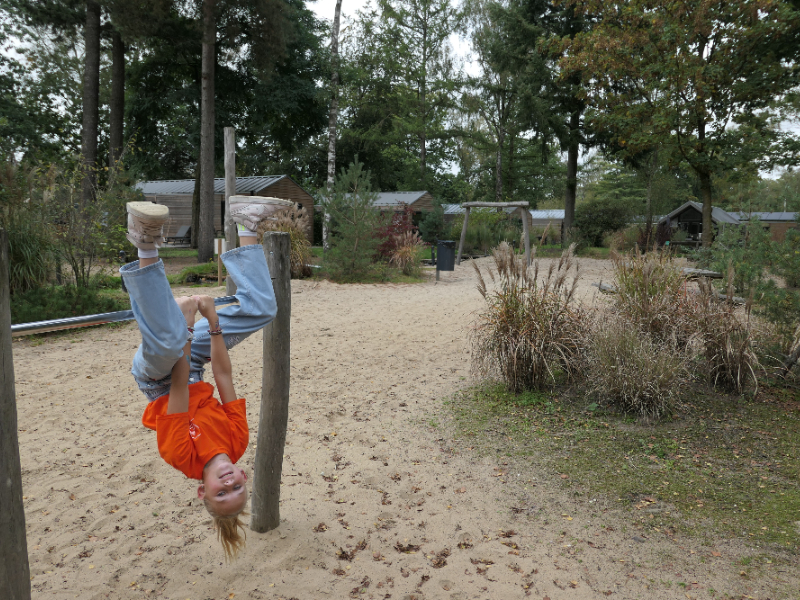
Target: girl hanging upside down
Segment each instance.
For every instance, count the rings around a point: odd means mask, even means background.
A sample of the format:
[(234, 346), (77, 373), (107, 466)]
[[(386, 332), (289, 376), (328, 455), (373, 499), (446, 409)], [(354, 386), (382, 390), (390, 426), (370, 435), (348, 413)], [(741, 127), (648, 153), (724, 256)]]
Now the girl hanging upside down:
[[(133, 360), (132, 373), (140, 389), (150, 401), (141, 419), (144, 426), (156, 431), (159, 452), (163, 459), (191, 479), (201, 480), (197, 494), (214, 520), (218, 537), (228, 558), (233, 558), (244, 545), (244, 525), (240, 518), (247, 500), (247, 474), (235, 464), (247, 448), (249, 436), (245, 402), (235, 394), (228, 350), (273, 320), (277, 310), (272, 283), (262, 247), (257, 243), (256, 230), (259, 222), (293, 205), (289, 200), (235, 195), (231, 200), (231, 215), (239, 230), (240, 246), (220, 256), (237, 289), (237, 303), (217, 310), (210, 296), (173, 297), (158, 250), (163, 242), (163, 227), (168, 218), (168, 207), (147, 202), (128, 202), (128, 239), (138, 248), (139, 260), (120, 269), (143, 340)], [(202, 380), (206, 362), (210, 362), (219, 397), (214, 398), (214, 387)], [(197, 311), (203, 317), (195, 324)]]

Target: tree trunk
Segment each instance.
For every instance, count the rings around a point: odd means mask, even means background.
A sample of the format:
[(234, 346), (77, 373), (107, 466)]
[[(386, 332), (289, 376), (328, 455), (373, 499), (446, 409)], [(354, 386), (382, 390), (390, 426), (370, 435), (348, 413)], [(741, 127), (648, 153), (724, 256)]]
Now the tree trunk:
[(101, 12), (99, 3), (92, 0), (86, 0), (86, 19), (84, 33), (85, 52), (83, 82), (83, 109), (81, 143), (81, 149), (83, 169), (81, 197), (84, 202), (92, 201), (95, 195), (99, 109), (99, 74), (100, 52), (100, 18)]
[(570, 242), (569, 238), (573, 237), (571, 232), (574, 222), (576, 193), (577, 189), (577, 175), (579, 152), (579, 143), (580, 111), (575, 110), (570, 116), (569, 131), (569, 140), (567, 164), (567, 175), (565, 195), (565, 210), (563, 226), (562, 246), (568, 246)]
[(711, 174), (707, 172), (698, 173), (700, 183), (702, 202), (702, 234), (701, 238), (703, 247), (707, 247), (711, 246), (713, 239), (712, 208), (712, 191)]
[(498, 146), (496, 156), (496, 179), (495, 202), (502, 202), (503, 194), (502, 162), (502, 153), (505, 135), (502, 126), (498, 125), (496, 129)]
[(191, 226), (190, 231), (190, 243), (193, 250), (198, 248), (200, 213), (200, 190), (201, 174), (202, 172), (200, 159), (198, 155), (195, 174), (195, 183), (192, 200)]
[[(332, 65), (331, 88), (331, 102), (329, 114), (328, 135), (328, 158), (326, 187), (329, 198), (332, 194), (335, 181), (336, 143), (336, 134), (338, 115), (338, 87), (339, 83), (338, 60), (338, 40), (342, 0), (337, 0), (333, 25), (331, 44)], [(329, 247), (329, 237), (330, 216), (326, 209), (323, 215), (322, 232), (323, 251), (327, 251)]]
[(109, 168), (113, 168), (116, 162), (121, 156), (123, 144), (124, 124), (125, 63), (125, 47), (119, 32), (115, 28), (112, 32), (112, 61), (111, 74), (112, 78), (111, 85), (109, 129)]
[(427, 19), (423, 24), (422, 59), (422, 79), (420, 83), (420, 111), (421, 125), (422, 129), (420, 133), (420, 158), (421, 178), (420, 183), (425, 186), (427, 156), (426, 139), (426, 124), (427, 112), (426, 102), (427, 82), (427, 61), (428, 57), (427, 34)]
[(216, 27), (215, 22), (215, 0), (203, 0), (203, 17), (201, 107), (200, 174), (200, 199), (198, 245), (198, 263), (204, 263), (213, 258), (214, 218), (215, 207), (214, 196), (214, 139), (215, 117), (214, 101), (215, 97), (214, 80)]

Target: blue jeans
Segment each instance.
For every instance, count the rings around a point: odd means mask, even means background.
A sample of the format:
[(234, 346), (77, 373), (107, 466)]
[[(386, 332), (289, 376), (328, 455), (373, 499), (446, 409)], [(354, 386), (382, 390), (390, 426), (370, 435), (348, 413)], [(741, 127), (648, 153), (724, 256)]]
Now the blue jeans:
[[(141, 269), (137, 261), (122, 266), (120, 272), (131, 299), (132, 310), (142, 335), (142, 341), (133, 360), (132, 373), (140, 389), (150, 401), (167, 394), (171, 386), (171, 372), (174, 365), (183, 355), (183, 347), (190, 337), (186, 321), (174, 299), (161, 261)], [(228, 273), (237, 286), (236, 298), (240, 303), (219, 308), (217, 312), (226, 347), (230, 349), (251, 334), (261, 329), (275, 318), (277, 309), (272, 282), (262, 246), (257, 244), (237, 248), (224, 253), (221, 257)], [(211, 360), (209, 326), (206, 318), (196, 321), (191, 350), (190, 384), (202, 381), (205, 364)]]

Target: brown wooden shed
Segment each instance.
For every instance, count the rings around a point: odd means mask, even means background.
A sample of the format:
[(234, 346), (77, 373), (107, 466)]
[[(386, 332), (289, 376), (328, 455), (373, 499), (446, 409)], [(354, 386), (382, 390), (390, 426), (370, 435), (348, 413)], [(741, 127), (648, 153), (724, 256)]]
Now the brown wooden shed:
[(381, 192), (377, 194), (378, 197), (375, 203), (376, 208), (382, 211), (401, 211), (404, 205), (408, 205), (414, 213), (421, 212), (430, 212), (433, 208), (433, 197), (428, 191), (414, 191), (404, 192)]
[[(174, 236), (182, 225), (191, 226), (192, 200), (195, 188), (195, 179), (140, 182), (136, 187), (145, 195), (145, 199), (170, 207), (170, 220), (167, 230), (166, 237)], [(313, 242), (313, 226), (314, 198), (287, 175), (236, 177), (236, 195), (267, 196), (290, 200), (300, 204), (309, 216), (307, 234), (309, 242)], [(214, 224), (215, 232), (223, 232), (224, 198), (225, 182), (224, 178), (215, 178), (214, 183), (215, 200), (219, 209), (215, 211)]]

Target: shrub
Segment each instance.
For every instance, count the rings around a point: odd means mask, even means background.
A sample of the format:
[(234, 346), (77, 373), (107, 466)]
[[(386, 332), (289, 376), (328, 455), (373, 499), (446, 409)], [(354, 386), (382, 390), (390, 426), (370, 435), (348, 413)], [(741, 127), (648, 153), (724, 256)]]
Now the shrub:
[(624, 318), (618, 316), (598, 321), (589, 340), (587, 358), (587, 379), (594, 393), (619, 409), (644, 417), (656, 419), (672, 412), (678, 400), (681, 388), (687, 379), (687, 359), (681, 351), (676, 351), (674, 340), (656, 340), (650, 335), (635, 328)]
[[(178, 273), (167, 276), (169, 283), (173, 285), (182, 285), (199, 282), (204, 277), (213, 277), (215, 280), (218, 270), (216, 262), (208, 262), (189, 266), (184, 268)], [(223, 274), (225, 273), (223, 264)]]
[(401, 240), (405, 240), (406, 234), (411, 234), (415, 232), (417, 228), (413, 225), (413, 212), (410, 206), (403, 204), (401, 211), (393, 212), (390, 215), (382, 214), (383, 223), (379, 226), (375, 234), (380, 241), (380, 244), (377, 249), (377, 254), (382, 260), (391, 261), (397, 248)]
[(104, 295), (95, 287), (77, 287), (73, 285), (42, 287), (17, 294), (11, 304), (11, 315), (12, 323), (24, 323), (37, 321), (71, 317), (122, 310), (130, 307), (124, 300)]
[(54, 248), (52, 241), (53, 231), (46, 219), (43, 205), (36, 196), (31, 197), (32, 174), (15, 164), (5, 163), (0, 168), (0, 226), (7, 232), (9, 249), (9, 285), (12, 296), (44, 285), (51, 279), (55, 269)]
[[(700, 284), (701, 292), (696, 301), (694, 310), (695, 328), (701, 338), (706, 371), (711, 384), (741, 394), (749, 381), (757, 387), (756, 371), (760, 368), (759, 360), (754, 350), (754, 342), (749, 320), (742, 322), (737, 316), (732, 302), (720, 301), (709, 280), (701, 279)], [(750, 307), (749, 302), (745, 312), (749, 317)]]
[(323, 265), (332, 279), (343, 282), (361, 281), (373, 278), (375, 274), (374, 256), (379, 242), (375, 235), (381, 217), (374, 204), (378, 195), (371, 190), (368, 172), (364, 170), (363, 164), (356, 160), (337, 177), (334, 193), (323, 201), (326, 211), (331, 215), (332, 233), (329, 242), (330, 246), (324, 257)]
[(526, 267), (524, 259), (516, 255), (507, 243), (502, 243), (493, 253), (495, 270), (488, 268), (485, 272), (499, 288), (490, 292), (477, 263), (473, 262), (478, 279), (478, 290), (487, 302), (486, 309), (478, 315), (471, 334), (473, 372), (482, 377), (499, 378), (513, 392), (540, 388), (547, 382), (554, 381), (558, 369), (570, 376), (576, 374), (585, 330), (585, 313), (573, 300), (578, 278), (578, 266), (573, 260), (573, 246), (564, 252), (558, 263), (553, 262), (540, 282), (538, 260), (531, 269)]
[(689, 342), (692, 329), (690, 324), (692, 308), (685, 290), (685, 279), (676, 265), (671, 255), (667, 252), (640, 254), (637, 250), (626, 254), (613, 253), (614, 283), (617, 292), (614, 297), (614, 309), (638, 329), (651, 336), (657, 341), (663, 341), (675, 337), (684, 348)]
[(434, 202), (433, 209), (425, 214), (419, 224), (419, 231), (420, 235), (425, 242), (429, 244), (433, 244), (440, 239), (446, 239), (443, 237), (447, 234), (444, 219), (444, 210), (441, 202)]
[[(503, 242), (519, 244), (522, 239), (522, 230), (521, 223), (517, 223), (513, 217), (490, 208), (473, 208), (470, 213), (467, 230), (464, 242), (464, 253), (480, 253), (487, 254)], [(451, 240), (460, 240), (461, 233), (463, 226), (464, 216), (460, 215), (454, 219), (449, 234)]]
[(312, 258), (311, 247), (307, 236), (311, 229), (310, 219), (306, 211), (299, 208), (295, 204), (292, 208), (280, 212), (275, 215), (275, 220), (265, 220), (260, 223), (258, 232), (261, 236), (266, 231), (282, 231), (290, 234), (290, 272), (292, 278), (299, 279), (311, 276), (311, 268), (309, 264)]
[(606, 236), (603, 241), (603, 245), (609, 247), (617, 252), (626, 253), (636, 249), (640, 234), (639, 226), (630, 226), (611, 233)]
[(421, 271), (421, 252), (425, 248), (425, 244), (417, 233), (409, 231), (401, 235), (396, 236), (395, 245), (391, 256), (390, 263), (400, 269), (404, 275), (413, 276), (419, 276)]
[(579, 205), (576, 209), (575, 214), (574, 227), (580, 236), (588, 245), (596, 247), (601, 245), (604, 235), (615, 232), (625, 227), (629, 221), (630, 215), (630, 208), (625, 204), (603, 200), (593, 200)]

